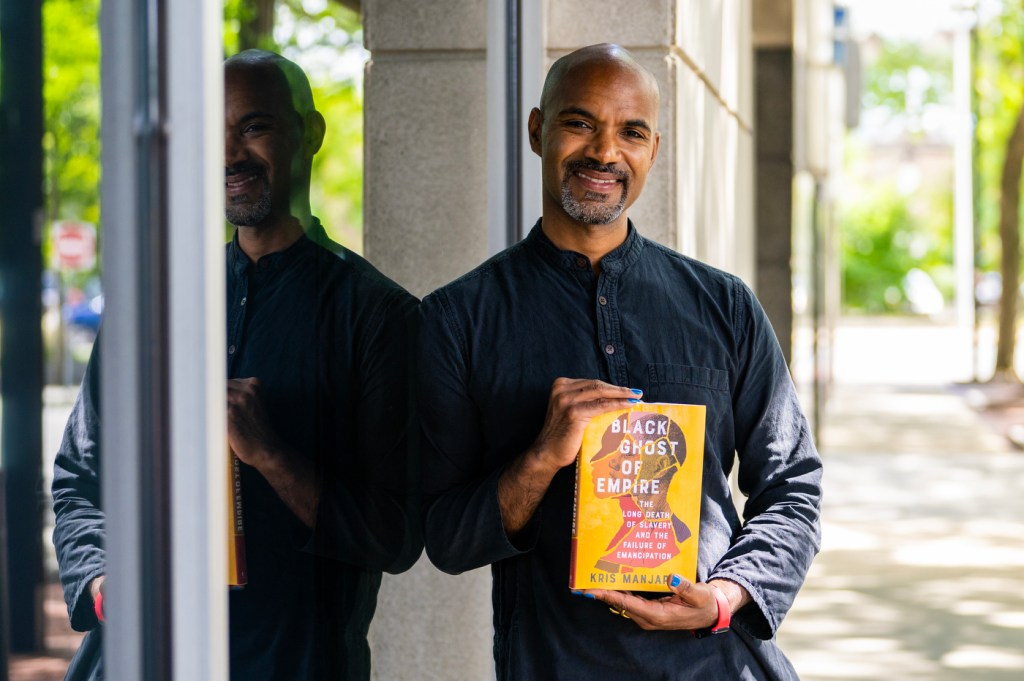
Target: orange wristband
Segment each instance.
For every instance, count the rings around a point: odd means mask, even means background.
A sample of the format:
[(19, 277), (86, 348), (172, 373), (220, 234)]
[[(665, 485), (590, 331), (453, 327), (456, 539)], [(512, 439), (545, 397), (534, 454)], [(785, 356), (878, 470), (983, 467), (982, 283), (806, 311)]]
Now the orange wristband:
[(94, 608), (95, 614), (97, 618), (100, 623), (105, 623), (105, 618), (103, 610), (103, 596), (102, 591), (98, 590), (96, 596), (94, 600)]

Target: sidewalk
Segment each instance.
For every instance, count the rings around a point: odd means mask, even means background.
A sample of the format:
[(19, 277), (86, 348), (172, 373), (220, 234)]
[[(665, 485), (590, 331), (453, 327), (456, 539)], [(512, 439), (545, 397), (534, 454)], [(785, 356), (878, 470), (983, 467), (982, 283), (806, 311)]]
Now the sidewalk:
[(825, 462), (825, 492), (822, 552), (779, 635), (779, 642), (805, 681), (902, 679), (937, 681), (1018, 681), (1024, 677), (1024, 464), (1024, 454), (1014, 449), (1002, 434), (998, 419), (984, 418), (967, 404), (971, 392), (953, 382), (951, 372), (963, 370), (934, 360), (955, 355), (948, 329), (871, 329), (871, 343), (865, 342), (865, 329), (842, 328), (837, 331), (837, 378), (819, 445)]
[[(936, 681), (1020, 681), (1024, 676), (1024, 456), (1002, 434), (1006, 420), (984, 418), (971, 407), (977, 394), (955, 383), (970, 367), (962, 352), (964, 339), (951, 328), (889, 325), (844, 326), (836, 331), (836, 377), (819, 446), (825, 461), (823, 549), (779, 634), (779, 642), (805, 681), (919, 680)], [(14, 658), (11, 681), (59, 680), (78, 639), (69, 631), (59, 591), (52, 587), (48, 595), (51, 657)], [(47, 452), (54, 451), (70, 404), (57, 398), (47, 414)]]

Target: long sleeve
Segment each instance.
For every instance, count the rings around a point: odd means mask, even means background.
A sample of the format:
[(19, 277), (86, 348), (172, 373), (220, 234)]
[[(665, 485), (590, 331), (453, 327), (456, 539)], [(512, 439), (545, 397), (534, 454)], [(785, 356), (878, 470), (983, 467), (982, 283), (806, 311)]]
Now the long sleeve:
[(320, 472), (323, 483), (315, 528), (309, 549), (315, 553), (364, 567), (398, 573), (412, 567), (422, 551), (418, 496), (418, 473), (414, 440), (410, 440), (413, 318), (417, 300), (404, 292), (396, 290), (378, 306), (377, 313), (356, 345), (358, 395), (355, 401), (355, 433), (350, 437), (355, 449), (347, 456), (333, 457), (324, 452)]
[(425, 513), (425, 546), (430, 560), (441, 570), (454, 574), (484, 566), (529, 551), (536, 542), (539, 520), (536, 515), (513, 544), (503, 528), (496, 486), (505, 465), (488, 463), (479, 412), (468, 392), (465, 339), (444, 308), (442, 294), (435, 294), (422, 301), (418, 359), (417, 402), (421, 428), (420, 445), (423, 452), (423, 478)]
[(820, 544), (821, 464), (786, 365), (766, 315), (748, 289), (737, 281), (734, 289), (738, 368), (737, 380), (733, 390), (736, 445), (739, 461), (739, 488), (747, 497), (744, 509), (744, 525), (712, 572), (710, 578), (728, 578), (746, 587), (754, 602), (739, 612), (734, 621), (760, 639), (771, 638), (791, 606)]
[(100, 475), (99, 342), (96, 342), (81, 388), (65, 430), (62, 443), (55, 459), (52, 492), (56, 520), (53, 537), (64, 595), (72, 627), (80, 631), (86, 631), (98, 625), (87, 586), (93, 579), (105, 572), (105, 517), (100, 504)]

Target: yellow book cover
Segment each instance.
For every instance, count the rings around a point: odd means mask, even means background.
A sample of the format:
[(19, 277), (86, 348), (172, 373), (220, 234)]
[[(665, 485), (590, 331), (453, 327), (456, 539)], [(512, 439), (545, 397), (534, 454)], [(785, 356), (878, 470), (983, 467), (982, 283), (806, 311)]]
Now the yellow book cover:
[(704, 405), (642, 403), (630, 408), (606, 413), (593, 418), (586, 429), (578, 459), (571, 548), (570, 589), (602, 588), (615, 590), (668, 591), (668, 574), (675, 573), (695, 581), (701, 501), (706, 409)]
[(237, 589), (247, 584), (247, 577), (241, 479), (240, 462), (228, 446), (227, 452), (228, 470), (228, 506), (227, 510), (228, 528), (227, 546), (228, 550), (228, 585)]

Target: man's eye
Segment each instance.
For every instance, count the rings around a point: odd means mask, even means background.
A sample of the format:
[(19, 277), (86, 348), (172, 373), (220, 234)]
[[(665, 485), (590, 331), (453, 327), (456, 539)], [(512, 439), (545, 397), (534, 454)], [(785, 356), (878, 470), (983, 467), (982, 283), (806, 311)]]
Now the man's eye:
[(590, 126), (584, 121), (578, 120), (571, 120), (566, 122), (566, 126), (570, 127), (582, 129)]
[(645, 139), (645, 137), (640, 131), (636, 130), (628, 130), (624, 131), (625, 136), (631, 137), (637, 139)]
[(256, 133), (264, 131), (268, 127), (263, 124), (249, 124), (243, 129), (243, 133)]

